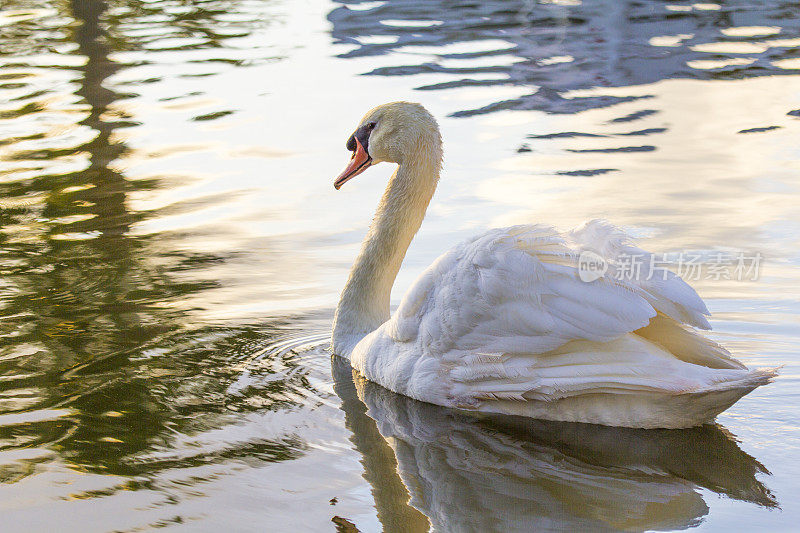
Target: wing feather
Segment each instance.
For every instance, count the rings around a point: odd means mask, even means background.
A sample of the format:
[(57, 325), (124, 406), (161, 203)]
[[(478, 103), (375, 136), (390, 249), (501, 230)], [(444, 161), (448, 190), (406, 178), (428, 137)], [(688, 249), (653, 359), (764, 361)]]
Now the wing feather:
[(435, 349), (443, 353), (453, 349), (487, 347), (489, 351), (539, 353), (553, 349), (573, 339), (607, 341), (647, 325), (656, 312), (650, 302), (654, 297), (641, 287), (614, 279), (609, 275), (588, 283), (579, 280), (577, 266), (577, 255), (558, 232), (548, 226), (518, 226), (491, 231), (459, 245), (442, 256), (423, 273), (407, 294), (386, 328), (387, 333), (396, 341), (407, 342), (421, 336), (436, 343)]
[(658, 311), (681, 323), (687, 324), (703, 329), (710, 329), (710, 325), (705, 317), (710, 314), (704, 302), (690, 286), (676, 274), (659, 264), (655, 256), (635, 246), (625, 232), (603, 220), (593, 220), (570, 232), (569, 237), (580, 249), (587, 249), (597, 253), (606, 260), (613, 275), (626, 274), (621, 271), (625, 260), (630, 261), (633, 257), (637, 261), (640, 275), (631, 277), (630, 282), (649, 293), (648, 302)]

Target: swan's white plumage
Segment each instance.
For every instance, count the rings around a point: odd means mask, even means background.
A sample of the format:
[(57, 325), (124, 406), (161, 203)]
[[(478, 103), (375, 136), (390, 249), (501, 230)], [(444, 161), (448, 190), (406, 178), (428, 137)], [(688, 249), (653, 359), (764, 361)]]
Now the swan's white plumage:
[[(579, 246), (601, 251), (612, 265), (620, 247), (605, 247), (603, 242), (588, 242), (586, 235), (607, 234), (618, 240), (622, 232), (601, 221), (593, 221), (579, 230), (562, 235), (551, 227), (534, 225), (495, 229), (458, 245), (437, 259), (414, 283), (391, 318), (359, 343), (351, 355), (351, 364), (366, 377), (398, 392), (436, 404), (488, 411), (526, 414), (529, 406), (536, 417), (549, 418), (547, 410), (561, 400), (564, 408), (551, 409), (554, 418), (607, 424), (664, 427), (694, 425), (708, 419), (769, 378), (770, 372), (752, 372), (731, 358), (727, 351), (679, 323), (676, 317), (705, 327), (705, 307), (695, 292), (674, 274), (659, 282), (616, 280), (614, 267), (596, 281), (583, 282), (578, 275)], [(664, 412), (664, 400), (681, 395), (696, 398), (696, 410), (682, 400), (680, 411)], [(594, 397), (594, 408), (586, 411), (586, 398)], [(673, 422), (656, 419), (667, 414), (677, 418)], [(621, 410), (640, 409), (632, 417)], [(673, 353), (664, 348), (674, 338)], [(731, 390), (719, 395), (727, 382)], [(659, 342), (664, 331), (666, 340)]]
[[(593, 221), (565, 234), (542, 224), (493, 229), (459, 244), (441, 256), (413, 283), (392, 317), (388, 318), (388, 293), (404, 251), (419, 226), (438, 177), (439, 145), (428, 151), (418, 139), (438, 141), (438, 128), (433, 135), (398, 140), (395, 152), (408, 147), (397, 173), (393, 176), (337, 310), (334, 329), (334, 349), (367, 378), (394, 391), (427, 402), (452, 407), (560, 420), (638, 427), (688, 427), (710, 420), (745, 394), (773, 378), (774, 371), (750, 371), (723, 348), (698, 334), (692, 327), (709, 329), (707, 308), (696, 292), (677, 275), (649, 262), (653, 256), (634, 246), (623, 231), (603, 221)], [(364, 119), (388, 122), (406, 112), (419, 118), (422, 129), (436, 122), (417, 105), (391, 104), (376, 109)], [(608, 269), (592, 282), (580, 280), (578, 260), (585, 249), (601, 256)], [(625, 275), (625, 261), (637, 257), (639, 275)], [(386, 314), (382, 325), (369, 327), (382, 312)], [(391, 129), (400, 138), (408, 123)]]

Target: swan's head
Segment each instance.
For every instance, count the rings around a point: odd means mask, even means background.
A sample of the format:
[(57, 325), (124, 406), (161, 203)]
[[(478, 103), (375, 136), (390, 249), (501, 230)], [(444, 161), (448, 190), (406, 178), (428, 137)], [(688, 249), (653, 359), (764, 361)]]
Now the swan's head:
[(430, 159), (435, 160), (437, 165), (441, 162), (441, 138), (436, 120), (424, 107), (417, 103), (401, 102), (394, 102), (375, 107), (366, 114), (348, 140), (346, 146), (352, 153), (351, 159), (345, 170), (335, 179), (334, 186), (337, 190), (346, 182), (371, 166), (383, 161), (401, 164), (406, 160), (411, 158), (415, 160)]

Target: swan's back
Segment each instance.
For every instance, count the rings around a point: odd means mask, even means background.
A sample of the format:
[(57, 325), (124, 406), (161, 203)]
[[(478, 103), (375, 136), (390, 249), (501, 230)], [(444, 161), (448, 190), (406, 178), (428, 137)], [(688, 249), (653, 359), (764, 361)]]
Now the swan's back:
[[(392, 318), (361, 341), (350, 356), (353, 366), (368, 378), (392, 390), (431, 403), (474, 410), (511, 413), (542, 418), (641, 427), (687, 427), (707, 421), (774, 375), (769, 371), (749, 371), (720, 346), (696, 333), (692, 327), (708, 328), (707, 309), (695, 291), (674, 274), (647, 262), (649, 255), (634, 247), (621, 231), (604, 222), (595, 221), (564, 235), (547, 226), (533, 225), (494, 229), (453, 247), (430, 266), (411, 287)], [(582, 281), (578, 262), (586, 249), (603, 260), (607, 270), (591, 281)], [(641, 257), (642, 277), (620, 276), (624, 257)]]

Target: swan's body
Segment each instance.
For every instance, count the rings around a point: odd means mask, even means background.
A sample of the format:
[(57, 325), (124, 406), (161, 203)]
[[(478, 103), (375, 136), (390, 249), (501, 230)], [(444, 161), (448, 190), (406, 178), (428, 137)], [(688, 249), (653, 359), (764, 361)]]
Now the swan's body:
[[(440, 135), (435, 120), (419, 105), (400, 102), (381, 106), (369, 112), (347, 146), (355, 152), (350, 165), (336, 182), (337, 188), (374, 162), (389, 161), (398, 163), (341, 297), (334, 321), (333, 349), (365, 377), (397, 393), (442, 406), (547, 419), (644, 428), (673, 428), (695, 426), (707, 421), (774, 376), (774, 371), (752, 371), (731, 357), (725, 349), (695, 332), (692, 326), (708, 329), (706, 306), (692, 288), (675, 275), (655, 265), (645, 281), (617, 275), (621, 258), (635, 255), (645, 261), (651, 256), (631, 245), (622, 231), (597, 220), (564, 235), (547, 226), (535, 225), (495, 229), (455, 246), (434, 262), (410, 288), (393, 317), (389, 313), (389, 293), (404, 256), (436, 188), (442, 154)], [(578, 260), (581, 250), (590, 250), (604, 259), (609, 268), (597, 279), (586, 283), (579, 277)], [(646, 261), (641, 272), (650, 270)]]

